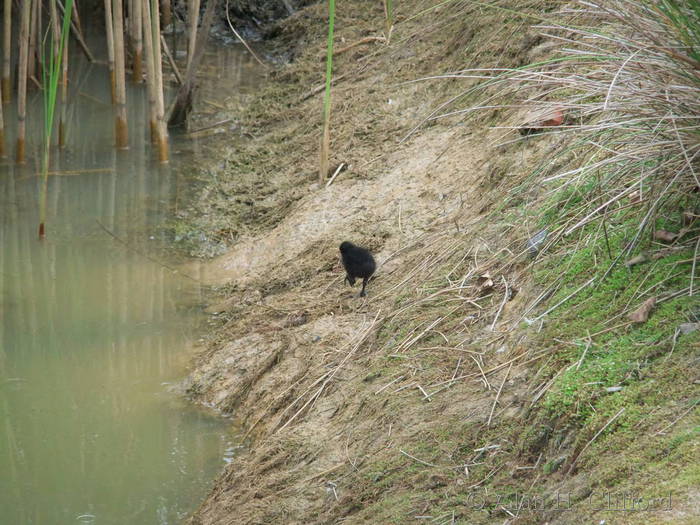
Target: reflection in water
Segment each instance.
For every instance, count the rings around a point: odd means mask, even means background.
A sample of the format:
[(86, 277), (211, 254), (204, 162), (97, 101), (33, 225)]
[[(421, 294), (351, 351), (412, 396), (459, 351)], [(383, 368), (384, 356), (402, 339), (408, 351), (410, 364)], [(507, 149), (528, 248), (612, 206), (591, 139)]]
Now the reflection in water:
[[(112, 116), (106, 74), (94, 66), (76, 66), (70, 115), (68, 149), (54, 160), (49, 185), (47, 240), (37, 241), (39, 181), (36, 166), (16, 167), (7, 162), (0, 167), (0, 473), (0, 516), (3, 524), (91, 523), (108, 524), (175, 523), (193, 509), (217, 472), (234, 451), (226, 422), (194, 410), (169, 391), (167, 384), (181, 377), (196, 332), (202, 295), (197, 282), (177, 274), (141, 255), (163, 258), (157, 226), (179, 205), (188, 182), (172, 168), (162, 168), (153, 162), (145, 131), (146, 106), (143, 87), (130, 88), (130, 151), (113, 151)], [(228, 50), (233, 76), (250, 61)], [(135, 249), (128, 250), (108, 234), (100, 224)], [(172, 157), (172, 164), (189, 162), (183, 155)], [(8, 145), (14, 139), (9, 129)]]

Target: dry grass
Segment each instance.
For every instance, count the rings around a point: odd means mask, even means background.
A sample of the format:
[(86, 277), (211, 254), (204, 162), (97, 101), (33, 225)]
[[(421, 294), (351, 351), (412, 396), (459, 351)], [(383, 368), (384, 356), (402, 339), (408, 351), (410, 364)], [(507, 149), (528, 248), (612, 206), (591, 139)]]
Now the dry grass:
[[(535, 345), (544, 318), (565, 310), (591, 285), (561, 281), (568, 268), (556, 268), (556, 275), (542, 290), (532, 285), (531, 268), (622, 233), (632, 216), (649, 229), (668, 210), (671, 196), (693, 197), (694, 172), (683, 169), (686, 154), (694, 167), (693, 121), (661, 116), (651, 127), (642, 115), (625, 114), (624, 98), (639, 87), (625, 75), (634, 64), (644, 72), (649, 62), (616, 58), (606, 65), (598, 57), (631, 44), (636, 35), (619, 45), (591, 30), (582, 29), (582, 22), (608, 27), (622, 40), (621, 20), (607, 13), (574, 13), (576, 27), (546, 23), (538, 37), (526, 29), (543, 3), (522, 2), (520, 13), (508, 12), (508, 2), (497, 2), (498, 9), (472, 2), (458, 2), (428, 11), (430, 3), (411, 4), (417, 17), (399, 14), (392, 44), (375, 49), (357, 46), (341, 57), (337, 101), (335, 139), (347, 145), (346, 161), (362, 168), (339, 179), (388, 179), (386, 159), (402, 162), (395, 150), (416, 154), (412, 129), (429, 136), (418, 124), (453, 125), (475, 111), (457, 107), (484, 88), (454, 89), (458, 82), (476, 83), (497, 65), (504, 69), (485, 83), (489, 99), (478, 107), (506, 105), (517, 114), (525, 106), (565, 104), (568, 117), (565, 127), (512, 141), (515, 125), (480, 134), (502, 144), (497, 150), (468, 158), (474, 178), (444, 180), (444, 191), (452, 200), (440, 210), (432, 208), (419, 218), (404, 215), (376, 220), (378, 235), (367, 235), (374, 251), (385, 251), (367, 302), (357, 302), (329, 293), (340, 279), (330, 273), (337, 248), (329, 241), (310, 246), (278, 280), (294, 280), (278, 287), (257, 283), (265, 296), (258, 303), (229, 312), (229, 339), (254, 330), (273, 337), (286, 318), (303, 309), (310, 325), (286, 329), (292, 342), (270, 375), (281, 382), (255, 385), (240, 409), (258, 438), (251, 454), (229, 471), (196, 518), (204, 522), (245, 507), (244, 521), (354, 522), (370, 516), (378, 522), (391, 523), (426, 514), (444, 494), (453, 494), (458, 518), (469, 512), (459, 498), (468, 490), (516, 486), (530, 490), (540, 479), (543, 463), (573, 446), (572, 441), (548, 445), (547, 438), (533, 438), (518, 450), (520, 435), (540, 428), (529, 412), (538, 409), (570, 369), (585, 370), (604, 332), (616, 330), (623, 316), (663, 285), (638, 276), (624, 312), (589, 335), (587, 350), (570, 363), (559, 355), (575, 344), (570, 339)], [(607, 432), (635, 411), (627, 410), (612, 418), (618, 408), (581, 434), (575, 465), (580, 469)], [(319, 123), (303, 117), (308, 98), (284, 112), (300, 135), (295, 160), (318, 143), (308, 131)], [(433, 73), (423, 65), (447, 47), (441, 66), (456, 66), (447, 80), (435, 77), (427, 83), (391, 85), (384, 69), (396, 65), (396, 81)], [(541, 58), (539, 69), (520, 67), (537, 46), (563, 42), (572, 47), (586, 44), (571, 60)], [(455, 133), (421, 183), (456, 165), (445, 164), (468, 134)], [(406, 100), (430, 101), (411, 113), (377, 112), (380, 102), (397, 95)], [(545, 226), (550, 231), (536, 258), (529, 258), (528, 238)], [(473, 27), (474, 16), (492, 16), (488, 37)], [(292, 72), (305, 80), (313, 64), (306, 57)], [(688, 230), (670, 248), (696, 243), (694, 231)], [(478, 71), (462, 69), (466, 55), (484, 67)], [(344, 36), (351, 43), (364, 37), (358, 26)], [(623, 248), (627, 254), (642, 234), (636, 231)], [(662, 102), (663, 97), (651, 96), (634, 109)], [(662, 168), (654, 156), (661, 152), (670, 160)], [(660, 142), (643, 148), (644, 134)], [(515, 330), (527, 318), (533, 323), (529, 330)], [(318, 343), (308, 343), (308, 334), (321, 334)], [(307, 85), (295, 95), (306, 97), (311, 86)], [(297, 371), (289, 363), (295, 359), (304, 363)], [(625, 96), (609, 86), (626, 86)], [(400, 59), (403, 53), (416, 53), (416, 58)], [(409, 231), (408, 220), (421, 225)]]
[[(669, 212), (694, 218), (697, 213), (698, 176), (700, 148), (700, 80), (698, 73), (697, 40), (699, 13), (689, 5), (671, 0), (658, 5), (645, 2), (622, 0), (580, 2), (551, 16), (547, 23), (537, 26), (543, 36), (561, 51), (554, 58), (522, 68), (463, 70), (452, 76), (483, 81), (478, 87), (489, 92), (480, 105), (436, 114), (432, 118), (466, 114), (492, 107), (507, 108), (522, 117), (525, 109), (543, 112), (558, 108), (567, 116), (562, 125), (542, 129), (542, 134), (553, 135), (562, 142), (559, 151), (544, 160), (541, 167), (512, 192), (523, 193), (525, 185), (535, 185), (541, 189), (531, 206), (543, 208), (558, 220), (550, 231), (546, 248), (585, 228), (607, 238), (611, 221), (623, 215), (637, 217), (638, 227), (634, 236), (614, 258), (616, 263), (633, 253), (646, 231), (654, 236), (659, 218)], [(515, 133), (523, 124), (522, 120), (513, 126), (501, 126), (503, 144), (530, 139)], [(674, 244), (697, 242), (687, 221), (683, 229), (672, 233)], [(572, 195), (585, 196), (577, 205), (571, 205)], [(505, 105), (497, 102), (505, 99), (512, 102)]]

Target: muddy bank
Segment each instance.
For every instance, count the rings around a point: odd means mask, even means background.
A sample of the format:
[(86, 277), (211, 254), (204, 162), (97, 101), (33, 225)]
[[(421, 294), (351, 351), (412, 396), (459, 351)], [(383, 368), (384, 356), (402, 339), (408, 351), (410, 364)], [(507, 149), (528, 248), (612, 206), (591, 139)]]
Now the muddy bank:
[[(228, 20), (244, 38), (251, 40), (260, 40), (273, 38), (279, 31), (277, 24), (301, 9), (310, 4), (313, 0), (231, 0), (227, 2), (222, 2), (219, 8), (220, 13), (219, 20), (221, 26), (228, 27)], [(227, 30), (220, 33), (226, 34)], [(225, 15), (228, 9), (228, 17)]]
[[(596, 432), (536, 404), (555, 381), (561, 362), (552, 349), (557, 336), (520, 323), (544, 295), (526, 246), (539, 224), (526, 204), (543, 191), (540, 185), (526, 183), (533, 168), (563, 146), (556, 137), (546, 136), (510, 143), (523, 111), (435, 116), (475, 105), (468, 80), (449, 78), (412, 81), (465, 67), (512, 67), (548, 57), (553, 47), (515, 14), (460, 3), (457, 9), (436, 9), (427, 17), (412, 17), (432, 5), (424, 1), (398, 5), (397, 24), (389, 44), (381, 41), (383, 26), (381, 6), (349, 1), (338, 12), (331, 164), (348, 166), (328, 188), (317, 183), (316, 164), (320, 134), (325, 5), (310, 5), (279, 24), (278, 45), (295, 44), (297, 59), (270, 72), (267, 84), (240, 117), (250, 141), (234, 145), (185, 220), (229, 250), (213, 260), (201, 278), (219, 288), (220, 296), (208, 309), (221, 325), (211, 335), (184, 387), (195, 400), (235, 415), (246, 428), (251, 451), (228, 467), (190, 523), (401, 523), (424, 516), (462, 523), (490, 523), (513, 518), (498, 508), (473, 509), (469, 495), (531, 489), (550, 494), (562, 487), (580, 504), (600, 483), (587, 471), (568, 476), (558, 471)], [(371, 248), (380, 266), (364, 300), (343, 284), (337, 245), (345, 238)], [(512, 523), (571, 523), (571, 515), (533, 508)], [(550, 4), (518, 2), (518, 10), (538, 13)], [(670, 400), (659, 401), (660, 413), (668, 413)], [(605, 472), (607, 487), (619, 482)]]
[[(222, 42), (229, 44), (236, 44), (241, 43), (231, 29), (231, 25), (247, 42), (259, 42), (272, 39), (280, 32), (279, 24), (287, 18), (310, 4), (314, 0), (219, 0), (212, 28), (212, 35)], [(169, 26), (164, 28), (165, 32), (175, 31), (180, 32), (185, 30), (182, 20), (187, 20), (187, 13), (189, 2), (183, 0), (171, 2), (172, 15), (173, 21)], [(284, 56), (279, 53), (270, 53), (270, 60), (285, 60)], [(206, 8), (206, 3), (202, 2), (200, 9), (200, 19)], [(89, 9), (96, 10), (100, 9), (100, 4), (90, 5)]]

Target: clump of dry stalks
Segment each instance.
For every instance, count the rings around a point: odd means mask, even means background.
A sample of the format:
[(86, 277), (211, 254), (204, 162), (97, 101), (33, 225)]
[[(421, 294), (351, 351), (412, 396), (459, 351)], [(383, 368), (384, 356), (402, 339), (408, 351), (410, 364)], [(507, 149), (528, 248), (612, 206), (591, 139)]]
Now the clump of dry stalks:
[[(546, 189), (534, 205), (550, 201), (553, 194), (572, 189), (583, 189), (585, 196), (582, 203), (571, 210), (559, 199), (554, 205), (566, 209), (557, 228), (549, 238), (549, 246), (594, 222), (602, 222), (607, 237), (606, 220), (623, 211), (639, 223), (634, 236), (615, 260), (628, 256), (637, 246), (645, 231), (654, 230), (655, 220), (666, 210), (685, 214), (685, 226), (695, 218), (700, 179), (698, 175), (700, 148), (700, 12), (697, 6), (678, 0), (656, 2), (621, 0), (599, 0), (594, 2), (581, 1), (553, 16), (558, 19), (537, 26), (544, 36), (554, 42), (560, 50), (560, 55), (544, 62), (522, 68), (493, 71), (461, 71), (460, 77), (487, 79), (478, 87), (491, 92), (485, 105), (504, 97), (514, 102), (505, 107), (517, 109), (562, 110), (566, 116), (565, 124), (542, 131), (561, 136), (560, 156), (549, 160), (549, 166), (563, 161), (574, 162), (555, 173), (546, 165), (527, 180), (525, 184), (535, 183)], [(671, 241), (688, 241), (688, 229), (678, 233)]]

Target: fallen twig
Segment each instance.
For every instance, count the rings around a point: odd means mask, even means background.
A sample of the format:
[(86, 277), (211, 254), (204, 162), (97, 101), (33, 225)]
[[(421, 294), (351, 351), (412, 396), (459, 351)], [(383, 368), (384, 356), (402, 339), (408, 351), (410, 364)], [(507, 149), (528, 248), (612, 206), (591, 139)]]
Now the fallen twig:
[(326, 184), (326, 188), (328, 188), (333, 182), (338, 175), (343, 169), (345, 165), (345, 163), (341, 162), (336, 169), (334, 173)]
[(162, 48), (167, 58), (173, 72), (179, 84), (182, 85), (183, 81), (182, 76), (176, 63), (170, 51), (165, 38), (162, 33), (160, 37), (161, 41)]
[(393, 384), (400, 380), (404, 378), (404, 375), (401, 375), (382, 387), (377, 391), (376, 390), (375, 395), (377, 395)]
[(491, 410), (487, 423), (487, 427), (490, 427), (495, 408), (497, 404), (503, 387), (510, 373), (512, 366), (512, 361), (500, 386), (493, 404)]
[[(309, 92), (298, 99), (298, 103), (302, 102), (310, 98), (319, 93), (325, 89), (325, 83), (314, 88)], [(349, 75), (347, 73), (342, 75), (334, 76), (331, 81), (331, 85), (335, 85)]]
[(694, 409), (699, 403), (700, 405), (700, 400), (696, 400), (686, 411), (668, 425), (662, 429), (656, 432), (656, 435), (660, 435), (665, 434), (665, 432)]
[(427, 466), (433, 467), (437, 467), (439, 466), (422, 460), (415, 457), (408, 453), (403, 450), (399, 449), (399, 452), (404, 455), (418, 462)]
[(229, 10), (229, 4), (228, 0), (227, 0), (226, 5), (226, 16), (227, 22), (230, 28), (234, 34), (251, 54), (259, 64), (265, 67), (268, 67), (255, 53), (246, 42), (233, 26), (230, 20), (228, 12)]
[(494, 331), (495, 326), (498, 319), (504, 306), (508, 299), (509, 293), (509, 289), (507, 281), (505, 277), (501, 276), (505, 287), (505, 291), (503, 300), (498, 310), (490, 327), (490, 331)]
[(228, 124), (234, 121), (234, 119), (233, 118), (229, 118), (197, 129), (192, 131), (188, 131), (188, 135), (192, 135), (203, 131), (222, 126), (226, 124)]
[(529, 324), (531, 324), (544, 317), (560, 306), (586, 287), (596, 280), (596, 277), (593, 277), (566, 297), (537, 317), (531, 320), (528, 320)]
[[(368, 36), (361, 39), (349, 45), (334, 51), (334, 56), (339, 55), (346, 52), (351, 49), (358, 46), (374, 42), (386, 42), (386, 38), (382, 36), (381, 37), (377, 36)], [(325, 54), (324, 57), (325, 60)]]

